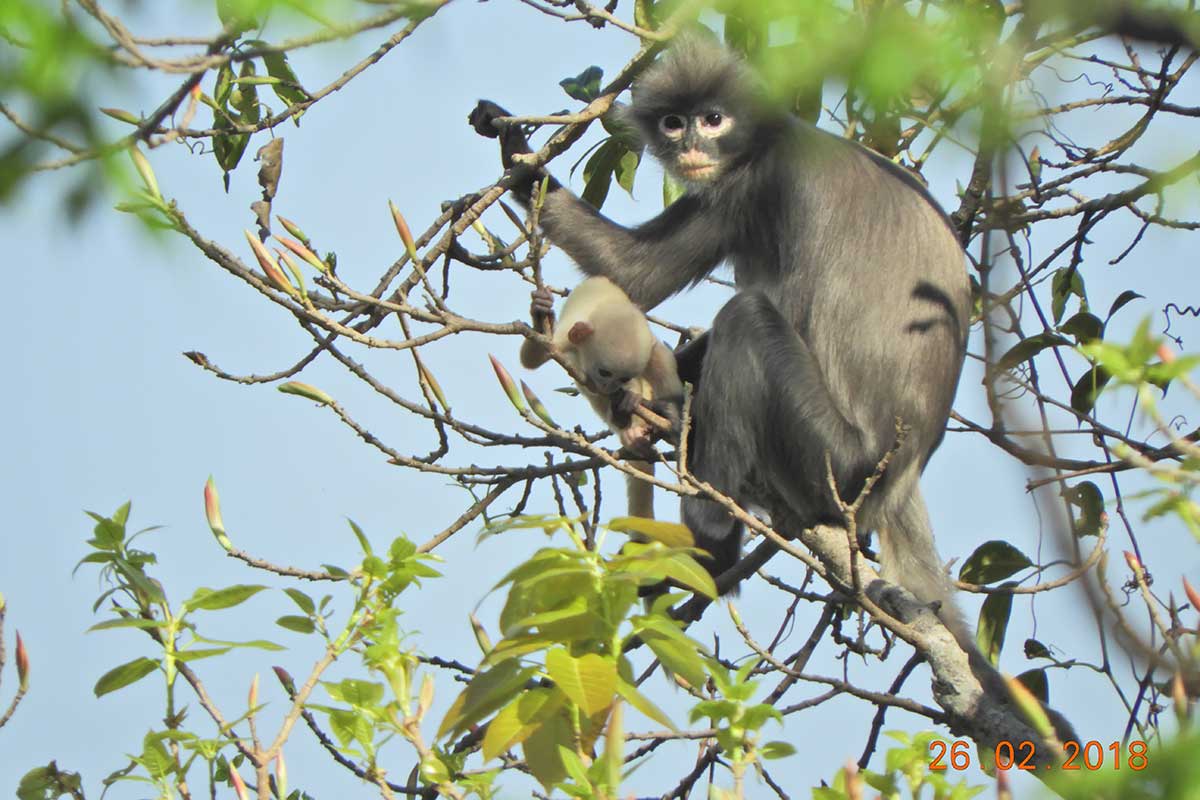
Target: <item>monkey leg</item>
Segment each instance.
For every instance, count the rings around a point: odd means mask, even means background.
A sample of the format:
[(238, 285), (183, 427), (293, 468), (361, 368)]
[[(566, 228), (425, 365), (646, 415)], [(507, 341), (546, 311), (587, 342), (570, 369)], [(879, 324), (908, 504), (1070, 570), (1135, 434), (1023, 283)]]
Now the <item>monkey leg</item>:
[[(703, 377), (693, 402), (694, 432), (689, 466), (696, 476), (738, 501), (751, 474), (780, 496), (805, 525), (838, 518), (836, 504), (827, 485), (826, 453), (841, 497), (852, 501), (879, 460), (864, 443), (864, 435), (842, 414), (830, 393), (823, 372), (807, 344), (764, 292), (748, 291), (737, 294), (716, 314), (702, 365)], [(683, 499), (683, 520), (695, 537), (698, 545), (714, 555), (709, 569), (718, 575), (737, 561), (740, 551), (741, 527), (720, 504), (690, 496)]]

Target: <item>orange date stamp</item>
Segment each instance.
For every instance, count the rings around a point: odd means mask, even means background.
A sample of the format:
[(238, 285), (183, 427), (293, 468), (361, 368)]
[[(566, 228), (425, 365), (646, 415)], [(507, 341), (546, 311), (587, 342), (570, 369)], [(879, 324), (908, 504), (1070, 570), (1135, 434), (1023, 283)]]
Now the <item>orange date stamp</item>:
[[(1149, 763), (1148, 745), (1142, 740), (1133, 740), (1124, 745), (1114, 741), (1106, 746), (1093, 739), (1083, 743), (1069, 740), (1063, 743), (1064, 760), (1056, 764), (1044, 764), (1043, 768), (1053, 768), (1065, 771), (1080, 770), (1094, 771), (1109, 767), (1115, 770), (1125, 768), (1135, 771), (1145, 770)], [(959, 771), (969, 768), (972, 762), (970, 741), (960, 739), (955, 741), (935, 740), (929, 744), (930, 761), (929, 768), (934, 771), (954, 770)], [(994, 757), (996, 767), (1003, 770), (1012, 769), (1031, 771), (1036, 768), (1034, 760), (1036, 744), (1028, 740), (1017, 743), (1002, 740), (995, 746)]]

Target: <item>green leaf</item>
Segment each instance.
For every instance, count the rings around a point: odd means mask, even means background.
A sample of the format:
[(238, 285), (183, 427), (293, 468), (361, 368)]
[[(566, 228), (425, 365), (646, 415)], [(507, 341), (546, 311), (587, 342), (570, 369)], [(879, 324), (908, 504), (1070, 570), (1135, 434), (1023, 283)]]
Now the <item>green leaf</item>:
[(751, 730), (758, 730), (767, 722), (773, 720), (781, 724), (783, 720), (781, 712), (772, 705), (764, 703), (745, 708), (738, 723)]
[(588, 716), (600, 713), (610, 706), (616, 692), (617, 670), (615, 659), (590, 652), (578, 658), (571, 657), (565, 649), (553, 649), (546, 654), (546, 667), (548, 675), (568, 698)]
[(16, 788), (16, 800), (55, 800), (61, 796), (83, 797), (81, 776), (77, 773), (60, 770), (53, 760), (49, 765), (32, 769), (23, 776)]
[(1049, 332), (1043, 332), (1026, 338), (1016, 344), (1001, 357), (997, 363), (997, 369), (1004, 371), (1011, 370), (1048, 348), (1060, 346), (1070, 346), (1072, 342), (1057, 334)]
[(151, 629), (163, 627), (164, 623), (160, 620), (151, 620), (139, 618), (119, 618), (98, 623), (88, 628), (88, 632), (111, 629), (126, 628)]
[(1049, 703), (1049, 691), (1047, 674), (1045, 668), (1037, 668), (1022, 673), (1016, 676), (1016, 680), (1023, 684), (1036, 697), (1043, 703)]
[(1006, 541), (992, 540), (980, 545), (965, 562), (960, 570), (959, 579), (965, 582), (977, 584), (986, 584), (1006, 578), (1033, 565), (1032, 561), (1021, 551)]
[(680, 182), (669, 175), (664, 173), (663, 182), (663, 204), (664, 208), (671, 205), (685, 193), (685, 186)]
[(773, 741), (764, 745), (760, 750), (761, 757), (768, 760), (782, 758), (794, 755), (797, 751), (793, 745), (787, 742), (779, 741)]
[(314, 614), (316, 609), (314, 601), (305, 593), (300, 590), (293, 588), (287, 588), (283, 590), (296, 604), (299, 608), (307, 614)]
[(588, 776), (587, 771), (577, 753), (573, 750), (560, 743), (558, 747), (559, 757), (569, 778), (582, 787), (591, 787), (591, 782)]
[(644, 628), (639, 631), (640, 638), (651, 650), (666, 669), (684, 679), (692, 686), (698, 689), (704, 685), (707, 677), (702, 657), (697, 651), (695, 643), (682, 634), (677, 636), (665, 635), (662, 631)]
[(522, 744), (523, 754), (531, 773), (548, 792), (552, 786), (562, 781), (567, 774), (558, 748), (559, 744), (572, 742), (574, 735), (570, 723), (561, 712), (553, 715), (534, 731)]
[(1058, 324), (1065, 312), (1066, 304), (1071, 294), (1080, 298), (1081, 310), (1087, 310), (1086, 293), (1083, 278), (1076, 267), (1064, 267), (1055, 272), (1052, 281), (1052, 308), (1054, 324)]
[(1075, 384), (1072, 389), (1070, 403), (1072, 408), (1082, 414), (1089, 414), (1093, 409), (1100, 393), (1111, 379), (1112, 375), (1103, 366), (1097, 365), (1084, 374)]
[(176, 651), (176, 658), (181, 661), (192, 662), (208, 658), (223, 655), (234, 648), (229, 647), (220, 647), (216, 648), (190, 649)]
[(357, 708), (368, 708), (378, 705), (384, 697), (384, 687), (380, 683), (356, 679), (345, 679), (337, 683), (326, 683), (325, 687), (330, 696), (335, 699), (348, 704)]
[(214, 134), (212, 141), (213, 153), (219, 165), (226, 174), (226, 182), (228, 182), (228, 174), (235, 169), (245, 152), (249, 141), (249, 135), (223, 131), (232, 131), (234, 123), (224, 114), (215, 112), (213, 129), (219, 132)]
[[(310, 98), (287, 59), (287, 53), (274, 51), (263, 54), (262, 59), (269, 75), (280, 80), (279, 83), (273, 84), (272, 88), (277, 97), (289, 107), (306, 101)], [(298, 122), (298, 114), (294, 119)]]
[(614, 172), (619, 165), (625, 150), (615, 139), (610, 137), (603, 142), (590, 157), (584, 167), (585, 188), (580, 198), (596, 209), (601, 209), (607, 196)]
[(1144, 299), (1144, 296), (1132, 290), (1125, 290), (1115, 299), (1110, 308), (1106, 317), (1106, 321), (1112, 317), (1118, 310), (1130, 302), (1135, 299)]
[(569, 96), (582, 102), (589, 103), (598, 97), (600, 93), (600, 85), (603, 75), (603, 69), (597, 66), (590, 66), (577, 76), (563, 79), (558, 83)]
[(632, 197), (635, 177), (641, 160), (641, 151), (625, 149), (615, 168), (614, 173), (620, 186)]
[(143, 742), (143, 750), (137, 760), (152, 778), (160, 779), (170, 774), (174, 768), (174, 762), (160, 735), (150, 733), (145, 736)]
[(369, 541), (358, 524), (348, 518), (347, 521), (357, 539), (363, 553), (367, 556), (374, 555)]
[(694, 547), (694, 538), (691, 532), (685, 525), (652, 519), (628, 516), (615, 518), (605, 526), (610, 530), (621, 533), (635, 534), (650, 540), (658, 542), (669, 547)]
[(626, 681), (622, 678), (618, 678), (617, 689), (619, 696), (644, 715), (672, 731), (678, 730), (672, 720), (657, 706), (636, 688), (633, 684)]
[(138, 681), (156, 670), (159, 665), (158, 661), (145, 657), (141, 657), (114, 668), (103, 675), (96, 683), (93, 690), (96, 697), (100, 697), (104, 695), (121, 689)]
[(221, 610), (236, 606), (269, 587), (261, 585), (235, 585), (217, 590), (208, 589), (202, 587), (196, 590), (192, 597), (185, 601), (184, 606), (191, 610)]
[(462, 731), (504, 705), (525, 686), (526, 682), (538, 672), (538, 666), (523, 667), (516, 659), (505, 661), (486, 671), (476, 675), (447, 711), (438, 730), (437, 737), (441, 738)]
[(717, 599), (717, 592), (715, 584), (710, 573), (693, 558), (685, 553), (675, 553), (662, 561), (666, 576), (673, 579), (682, 585), (713, 600)]
[[(998, 665), (999, 656), (1002, 649), (1012, 606), (1012, 595), (1008, 593), (994, 593), (987, 596), (981, 608), (978, 621), (976, 639), (981, 651), (993, 665)], [(1014, 583), (1002, 584), (1001, 588), (1007, 588), (1017, 585)]]
[(1085, 311), (1080, 311), (1058, 327), (1060, 332), (1075, 337), (1077, 341), (1081, 343), (1102, 338), (1104, 327), (1104, 323), (1092, 313)]
[(310, 634), (316, 631), (316, 627), (314, 622), (311, 618), (294, 615), (286, 615), (280, 617), (276, 620), (276, 624), (288, 630), (302, 634)]
[(504, 708), (489, 722), (482, 744), (482, 754), (485, 761), (490, 760), (527, 739), (539, 727), (562, 707), (566, 698), (561, 692), (544, 688), (535, 688), (521, 694)]

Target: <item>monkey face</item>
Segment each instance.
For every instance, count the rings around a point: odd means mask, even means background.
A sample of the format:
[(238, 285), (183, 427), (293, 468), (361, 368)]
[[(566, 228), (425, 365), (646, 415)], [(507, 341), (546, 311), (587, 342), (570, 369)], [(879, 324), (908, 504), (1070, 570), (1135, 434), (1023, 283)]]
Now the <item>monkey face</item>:
[(612, 368), (607, 365), (594, 365), (588, 372), (588, 378), (598, 394), (607, 395), (613, 395), (628, 387), (633, 378), (637, 377), (636, 373)]
[(736, 127), (736, 119), (721, 107), (711, 105), (689, 113), (666, 112), (658, 120), (655, 135), (656, 143), (655, 152), (668, 170), (676, 177), (688, 183), (704, 184), (719, 176), (726, 161), (725, 140)]

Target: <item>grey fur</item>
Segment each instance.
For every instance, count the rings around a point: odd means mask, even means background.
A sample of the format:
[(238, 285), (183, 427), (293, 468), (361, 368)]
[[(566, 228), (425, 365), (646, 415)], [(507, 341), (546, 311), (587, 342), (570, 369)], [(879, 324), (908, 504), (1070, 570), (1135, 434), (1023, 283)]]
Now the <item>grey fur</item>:
[[(927, 601), (946, 601), (949, 592), (917, 485), (919, 474), (941, 440), (964, 358), (970, 296), (962, 249), (945, 215), (919, 183), (899, 167), (855, 144), (764, 107), (748, 68), (719, 46), (691, 36), (667, 52), (635, 85), (628, 115), (667, 170), (677, 174), (681, 148), (720, 158), (720, 172), (708, 182), (697, 182), (661, 215), (630, 229), (608, 220), (552, 179), (540, 219), (547, 235), (589, 274), (610, 277), (644, 310), (703, 278), (725, 258), (732, 262), (739, 292), (719, 311), (708, 336), (694, 406), (693, 473), (741, 501), (753, 502), (752, 487), (765, 486), (785, 499), (804, 525), (840, 520), (826, 480), (826, 453), (842, 498), (852, 501), (896, 439), (897, 418), (910, 430), (859, 514), (860, 526), (880, 532), (884, 575)], [(740, 553), (741, 528), (718, 505), (700, 498), (684, 498), (682, 515), (702, 546), (714, 554), (714, 574), (731, 566)], [(698, 140), (692, 126), (714, 111), (733, 118), (733, 129), (718, 139)], [(688, 126), (677, 143), (663, 137), (664, 113), (685, 116)], [(526, 143), (518, 131), (500, 131), (505, 162)], [(481, 101), (471, 120), (484, 133), (498, 107)], [(943, 617), (957, 619), (948, 602)]]

